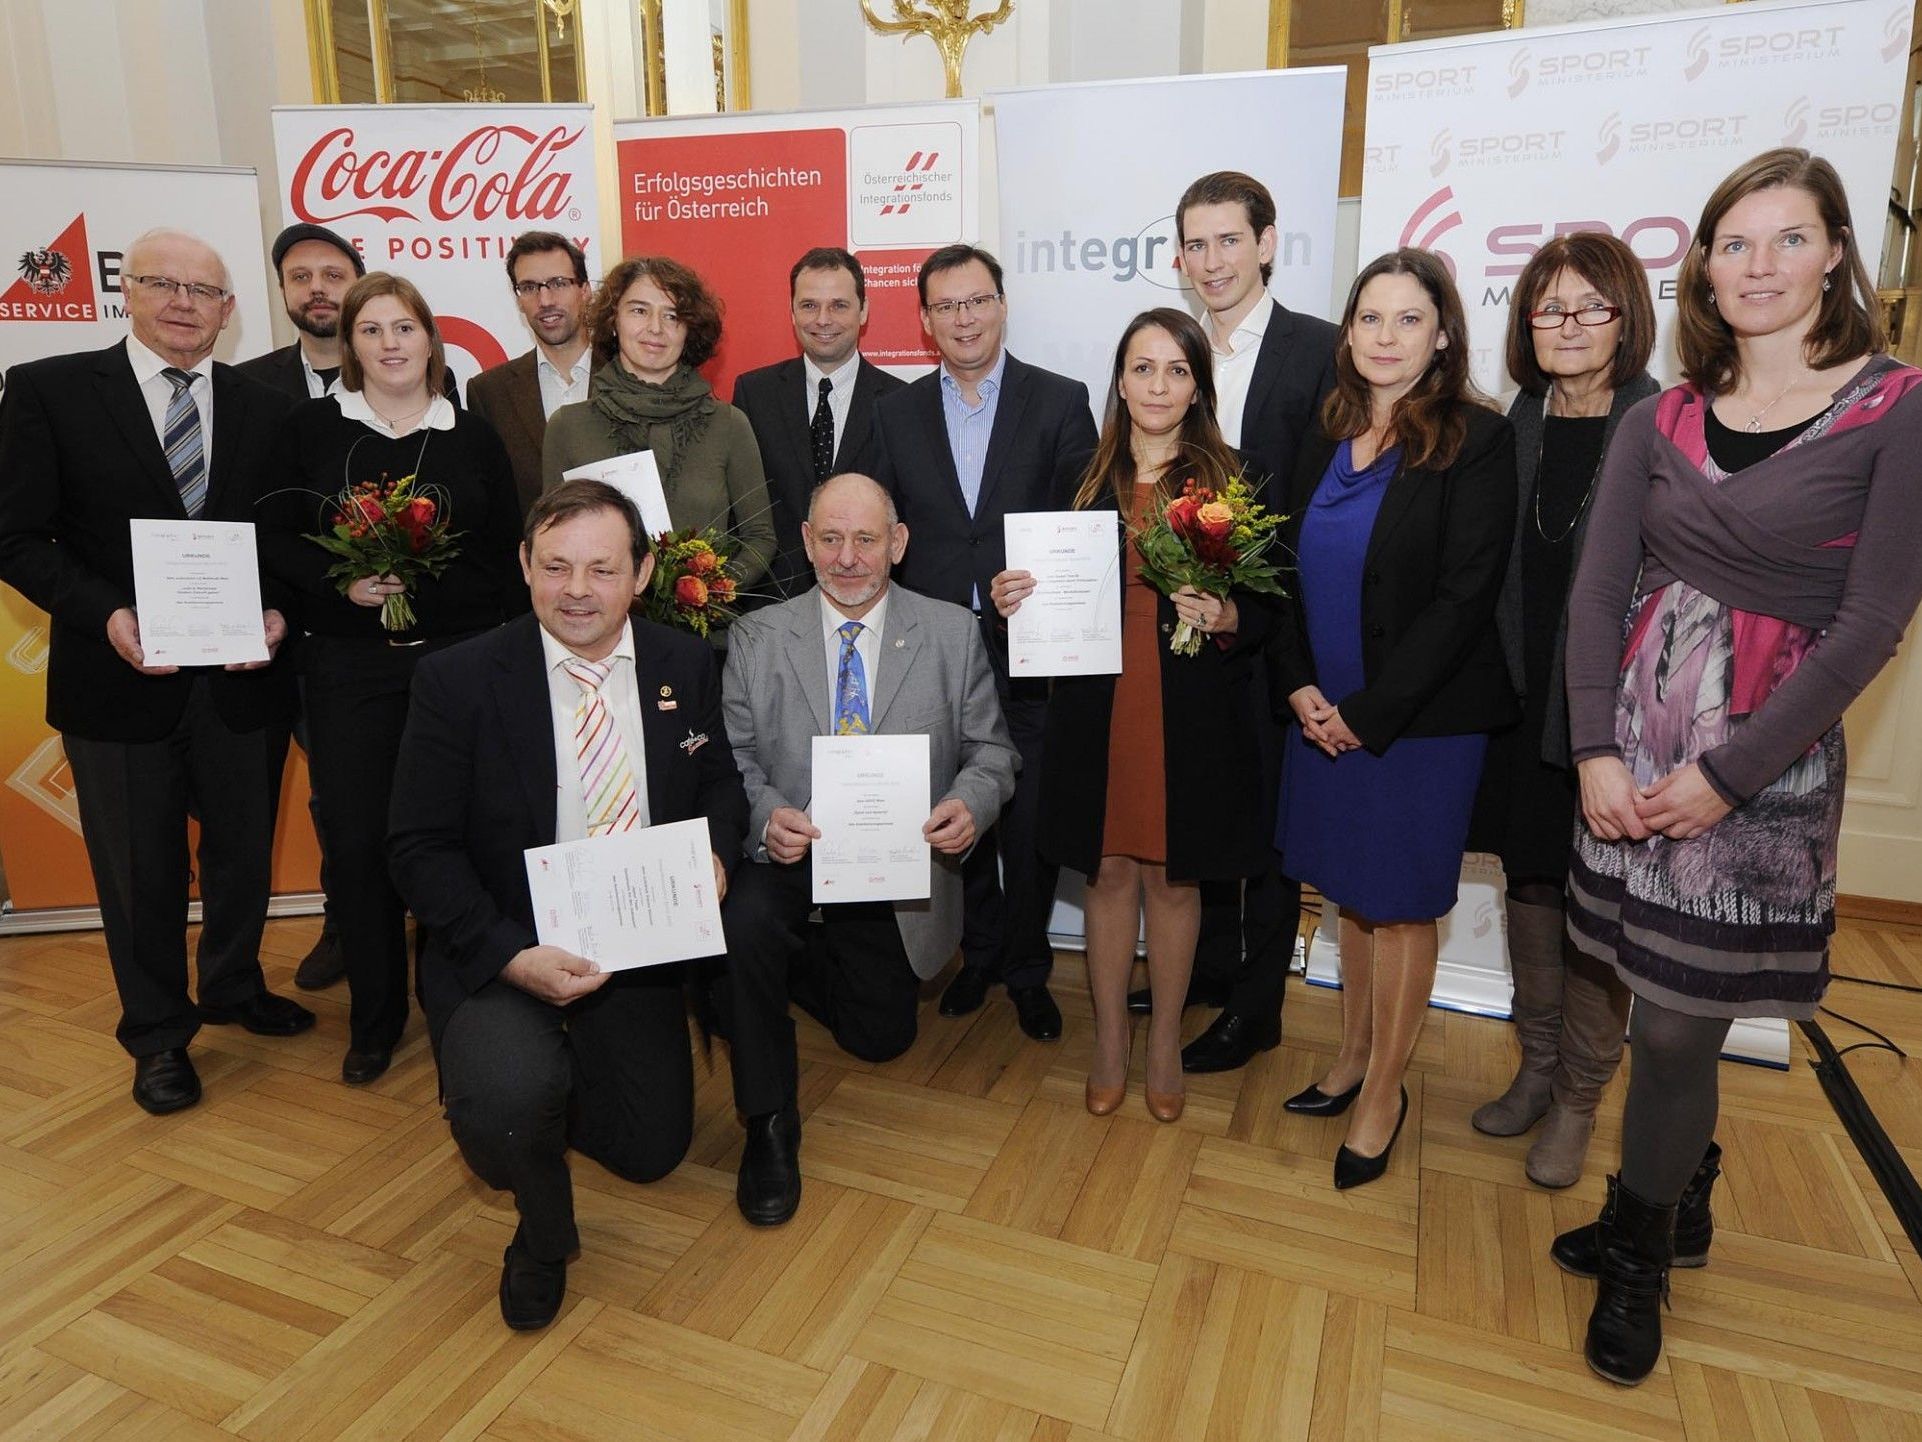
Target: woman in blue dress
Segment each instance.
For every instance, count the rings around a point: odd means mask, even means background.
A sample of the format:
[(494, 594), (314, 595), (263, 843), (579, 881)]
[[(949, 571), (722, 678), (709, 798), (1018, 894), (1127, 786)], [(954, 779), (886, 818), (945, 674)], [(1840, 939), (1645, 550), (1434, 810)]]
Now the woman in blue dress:
[(1317, 432), (1304, 440), (1286, 508), (1300, 575), (1272, 653), (1277, 695), (1287, 697), (1293, 723), (1284, 752), (1277, 844), (1286, 874), (1315, 887), (1339, 910), (1344, 1018), (1340, 1051), (1323, 1077), (1285, 1104), (1299, 1114), (1353, 1114), (1334, 1169), (1338, 1189), (1380, 1177), (1409, 1105), (1402, 1082), (1434, 983), (1438, 918), (1455, 904), (1460, 862), (1489, 733), (1519, 716), (1493, 617), (1516, 524), (1514, 430), (1471, 386), (1465, 313), (1445, 265), (1429, 252), (1406, 248), (1375, 259), (1358, 275), (1345, 307), (1335, 377)]

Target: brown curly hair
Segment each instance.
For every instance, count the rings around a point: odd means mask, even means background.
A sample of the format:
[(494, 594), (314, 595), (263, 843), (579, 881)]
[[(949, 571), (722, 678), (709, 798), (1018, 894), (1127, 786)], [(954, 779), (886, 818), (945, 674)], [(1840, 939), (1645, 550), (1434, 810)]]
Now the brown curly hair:
[(682, 362), (697, 369), (714, 355), (722, 336), (722, 304), (691, 268), (669, 257), (644, 255), (625, 258), (607, 273), (587, 311), (586, 323), (596, 359), (603, 362), (613, 359), (619, 349), (614, 322), (623, 297), (636, 280), (650, 280), (668, 296), (686, 332)]

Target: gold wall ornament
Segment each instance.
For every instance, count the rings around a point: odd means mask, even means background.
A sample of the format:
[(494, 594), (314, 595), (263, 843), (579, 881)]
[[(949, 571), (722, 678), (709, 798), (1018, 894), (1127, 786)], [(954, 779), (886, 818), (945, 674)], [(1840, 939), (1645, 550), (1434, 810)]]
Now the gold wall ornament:
[(557, 39), (566, 39), (566, 24), (568, 17), (574, 13), (576, 6), (576, 0), (541, 0), (543, 7), (555, 22)]
[(870, 28), (881, 34), (904, 35), (925, 34), (935, 43), (943, 59), (947, 98), (962, 97), (961, 71), (963, 56), (969, 42), (1010, 18), (1015, 0), (1001, 0), (994, 12), (969, 17), (972, 0), (893, 0), (894, 20), (884, 20), (872, 9), (872, 0), (861, 0), (863, 14)]
[(488, 83), (486, 68), (486, 53), (483, 35), (479, 0), (473, 0), (472, 17), (478, 76), (478, 85), (462, 90), (463, 101), (467, 103), (499, 104), (506, 100), (506, 94)]

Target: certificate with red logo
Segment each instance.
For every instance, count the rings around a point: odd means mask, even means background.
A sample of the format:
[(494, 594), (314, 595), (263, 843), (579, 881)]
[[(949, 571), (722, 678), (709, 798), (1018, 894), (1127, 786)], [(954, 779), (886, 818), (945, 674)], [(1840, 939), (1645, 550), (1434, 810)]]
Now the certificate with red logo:
[(1123, 670), (1120, 547), (1117, 513), (1107, 510), (1007, 514), (1004, 520), (1007, 569), (1030, 572), (1035, 578), (1034, 589), (1008, 619), (1010, 675), (1032, 677), (1117, 674)]

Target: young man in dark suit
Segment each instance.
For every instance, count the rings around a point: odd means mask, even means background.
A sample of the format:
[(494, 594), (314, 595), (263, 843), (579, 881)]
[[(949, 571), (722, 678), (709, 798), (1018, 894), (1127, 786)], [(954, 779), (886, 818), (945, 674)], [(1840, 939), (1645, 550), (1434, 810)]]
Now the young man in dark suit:
[[(707, 642), (627, 614), (653, 569), (637, 510), (621, 493), (599, 482), (575, 482), (538, 498), (528, 514), (521, 555), (534, 613), (425, 659), (416, 672), (391, 804), (389, 855), (395, 884), (428, 932), (418, 984), (441, 1074), (445, 1111), (461, 1153), (483, 1181), (513, 1192), (521, 1223), (504, 1255), (500, 1299), (504, 1321), (520, 1331), (547, 1326), (564, 1300), (567, 1259), (579, 1246), (566, 1153), (571, 1145), (629, 1181), (654, 1181), (677, 1167), (692, 1138), (693, 1084), (680, 965), (610, 972), (537, 938), (523, 855), (525, 849), (651, 824), (706, 818), (718, 893), (742, 850), (748, 808), (723, 721), (718, 663)], [(581, 728), (604, 737), (584, 763), (575, 752)]]
[(532, 350), (476, 376), (468, 382), (468, 408), (495, 427), (508, 451), (523, 514), (542, 490), (541, 458), (547, 419), (559, 406), (587, 400), (592, 358), (582, 319), (593, 292), (584, 253), (564, 235), (551, 231), (530, 231), (518, 237), (507, 254), (507, 272), (522, 316), (536, 340)]
[(775, 599), (789, 599), (814, 585), (814, 575), (800, 535), (811, 490), (832, 475), (852, 469), (867, 450), (876, 400), (900, 389), (906, 383), (868, 362), (858, 349), (868, 312), (865, 275), (857, 258), (845, 249), (821, 246), (804, 253), (790, 271), (790, 314), (802, 356), (740, 374), (734, 383), (733, 404), (747, 415), (758, 443), (767, 480), (778, 553), (765, 584)]
[[(1195, 181), (1178, 202), (1176, 221), (1182, 268), (1205, 307), (1203, 322), (1213, 353), (1219, 419), (1225, 439), (1244, 453), (1251, 471), (1269, 478), (1269, 505), (1276, 508), (1293, 471), (1297, 449), (1314, 429), (1321, 401), (1332, 384), (1336, 328), (1323, 319), (1290, 312), (1267, 294), (1277, 244), (1275, 203), (1265, 185), (1241, 172), (1214, 172)], [(1203, 921), (1189, 998), (1224, 1006), (1214, 1023), (1183, 1050), (1185, 1072), (1233, 1070), (1279, 1042), (1282, 995), (1298, 926), (1301, 888), (1272, 865), (1243, 884), (1203, 883)], [(1272, 807), (1280, 782), (1279, 726), (1262, 727), (1263, 796)], [(1149, 1010), (1147, 991), (1131, 994), (1131, 1010)], [(1259, 715), (1270, 715), (1265, 695), (1258, 699)], [(1255, 684), (1265, 687), (1265, 668), (1257, 667)]]
[(867, 471), (889, 489), (914, 538), (899, 572), (903, 586), (972, 610), (979, 619), (1004, 712), (1021, 764), (1015, 795), (988, 837), (969, 855), (962, 969), (940, 1001), (943, 1015), (963, 1015), (978, 1008), (992, 982), (1005, 982), (1024, 1032), (1040, 1041), (1059, 1038), (1060, 1013), (1046, 986), (1053, 956), (1046, 932), (1057, 873), (1042, 863), (1034, 847), (1047, 681), (1008, 677), (1006, 628), (989, 602), (990, 581), (1005, 566), (1004, 517), (1010, 513), (1067, 509), (1098, 440), (1085, 384), (1021, 362), (1003, 348), (1006, 310), (1001, 266), (991, 254), (974, 246), (953, 244), (929, 256), (918, 278), (923, 323), (942, 358), (939, 368), (878, 403)]
[[(131, 519), (247, 521), (264, 482), (285, 400), (210, 357), (235, 308), (228, 269), (209, 245), (181, 232), (153, 230), (128, 246), (122, 272), (131, 336), (103, 350), (55, 357), (13, 366), (0, 402), (0, 577), (52, 617), (46, 715), (67, 754), (122, 1012), (116, 1038), (135, 1059), (134, 1099), (156, 1115), (192, 1106), (202, 1092), (186, 1048), (202, 1022), (235, 1023), (262, 1035), (291, 1035), (315, 1024), (311, 1011), (266, 991), (258, 954), (266, 913), (275, 809), (292, 708), (290, 677), (275, 663), (222, 668), (147, 666), (135, 613)], [(201, 823), (197, 870), (204, 916), (198, 950), (198, 1007), (189, 993), (186, 946), (189, 810)], [(286, 624), (270, 589), (262, 619), (270, 652), (286, 637)]]

